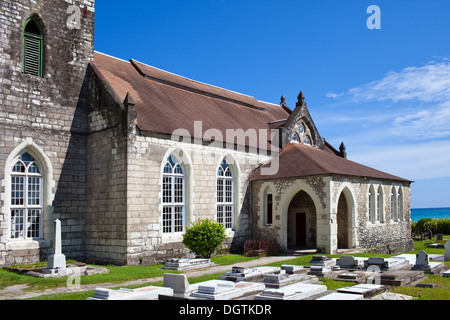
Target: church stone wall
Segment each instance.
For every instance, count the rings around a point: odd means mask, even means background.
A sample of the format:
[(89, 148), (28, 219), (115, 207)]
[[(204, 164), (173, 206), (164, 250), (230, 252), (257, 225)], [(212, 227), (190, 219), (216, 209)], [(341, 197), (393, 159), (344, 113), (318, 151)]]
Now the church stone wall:
[[(363, 248), (382, 253), (392, 253), (409, 251), (413, 250), (413, 244), (411, 240), (410, 193), (410, 184), (391, 181), (368, 180), (363, 178), (345, 177), (334, 177), (332, 185), (333, 202), (337, 205), (343, 190), (347, 188), (352, 196), (346, 195), (347, 200), (351, 203), (351, 207), (346, 209), (351, 213), (345, 218), (340, 219), (346, 219), (346, 224), (350, 224), (350, 227), (357, 236), (352, 241), (354, 247)], [(380, 185), (382, 189), (382, 201), (381, 220), (373, 223), (369, 220), (369, 201), (368, 196), (371, 185), (376, 191)], [(401, 187), (403, 194), (403, 220), (396, 219), (395, 221), (391, 219), (391, 203), (390, 194), (393, 186), (397, 190)]]
[[(84, 254), (84, 233), (86, 202), (86, 134), (87, 130), (86, 95), (83, 86), (87, 64), (93, 56), (94, 36), (94, 1), (58, 1), (0, 0), (2, 15), (0, 26), (0, 38), (2, 42), (0, 53), (0, 205), (0, 265), (16, 263), (37, 262), (40, 258), (45, 259), (52, 245), (53, 233), (53, 219), (60, 219), (62, 223), (63, 252), (70, 258), (82, 258)], [(9, 161), (12, 152), (21, 152), (15, 148), (26, 145), (28, 150), (40, 157), (50, 159), (50, 166), (44, 174), (52, 173), (52, 176), (45, 176), (47, 183), (53, 183), (45, 197), (44, 216), (44, 239), (36, 241), (11, 241), (9, 233), (10, 225), (9, 191), (8, 178), (11, 169)], [(22, 73), (22, 34), (25, 21), (33, 15), (37, 16), (43, 27), (44, 37), (44, 65), (42, 78)], [(68, 18), (67, 9), (73, 3), (87, 7), (87, 16), (81, 20), (81, 28), (71, 30), (65, 26)]]
[(162, 168), (169, 155), (175, 153), (182, 158), (186, 173), (186, 226), (188, 227), (198, 219), (216, 219), (216, 188), (217, 170), (224, 157), (231, 163), (235, 177), (235, 230), (227, 230), (228, 237), (222, 248), (225, 251), (242, 249), (244, 240), (251, 237), (252, 227), (249, 186), (248, 178), (261, 161), (269, 159), (264, 154), (260, 155), (253, 151), (241, 151), (208, 145), (199, 141), (187, 142), (173, 141), (169, 136), (143, 133), (135, 136), (129, 146), (128, 161), (128, 264), (136, 264), (140, 261), (144, 263), (160, 263), (171, 257), (182, 257), (189, 253), (183, 244), (181, 234), (163, 234), (162, 227)]
[[(413, 250), (413, 243), (411, 239), (410, 200), (410, 184), (391, 181), (378, 181), (355, 177), (334, 176), (330, 177), (319, 177), (280, 179), (252, 182), (253, 212), (253, 238), (258, 239), (277, 239), (281, 247), (285, 249), (293, 246), (292, 239), (292, 227), (293, 219), (289, 216), (291, 203), (295, 202), (295, 196), (301, 191), (305, 191), (314, 202), (315, 212), (306, 205), (301, 205), (303, 211), (307, 212), (311, 222), (316, 219), (317, 226), (313, 228), (307, 223), (307, 245), (315, 237), (316, 241), (315, 246), (319, 251), (334, 254), (339, 248), (363, 248), (374, 252), (385, 253), (407, 252)], [(382, 189), (382, 221), (373, 223), (369, 221), (368, 200), (369, 188), (372, 184), (376, 190), (380, 185)], [(393, 186), (397, 190), (401, 187), (403, 194), (403, 220), (399, 221), (390, 220), (391, 214), (390, 193)], [(265, 205), (264, 198), (269, 191), (274, 195), (273, 221), (271, 225), (265, 224)]]

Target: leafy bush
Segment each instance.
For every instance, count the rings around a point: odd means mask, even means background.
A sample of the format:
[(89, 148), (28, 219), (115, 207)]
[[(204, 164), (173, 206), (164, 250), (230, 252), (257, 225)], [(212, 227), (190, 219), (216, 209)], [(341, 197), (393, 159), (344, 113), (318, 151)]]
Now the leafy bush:
[(412, 232), (415, 233), (421, 233), (426, 232), (429, 230), (431, 230), (433, 234), (440, 234), (449, 235), (450, 233), (450, 219), (448, 218), (442, 219), (424, 218), (416, 222), (412, 222), (411, 224)]
[(212, 220), (208, 219), (200, 219), (192, 225), (192, 227), (188, 228), (183, 236), (183, 244), (193, 252), (199, 257), (204, 258), (210, 258), (213, 253), (221, 246), (223, 242), (226, 238), (226, 232), (224, 226)]

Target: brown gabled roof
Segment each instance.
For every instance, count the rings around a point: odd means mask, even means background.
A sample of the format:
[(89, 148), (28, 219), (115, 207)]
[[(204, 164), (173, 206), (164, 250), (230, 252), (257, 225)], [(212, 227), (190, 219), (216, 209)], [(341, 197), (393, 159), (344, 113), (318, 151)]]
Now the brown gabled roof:
[(226, 141), (226, 130), (230, 129), (246, 131), (250, 129), (257, 132), (261, 129), (270, 130), (272, 126), (270, 122), (289, 118), (289, 113), (279, 105), (259, 101), (252, 97), (195, 81), (154, 68), (134, 60), (124, 61), (96, 52), (91, 66), (96, 70), (98, 76), (102, 78), (112, 89), (118, 103), (122, 103), (128, 92), (136, 103), (135, 108), (137, 112), (137, 124), (140, 130), (167, 134), (171, 134), (177, 129), (187, 129), (191, 136), (199, 138), (194, 131), (194, 121), (202, 121), (202, 138), (205, 131), (209, 129), (217, 129), (222, 133), (223, 141)]
[(285, 178), (292, 178), (321, 175), (340, 175), (362, 177), (386, 180), (390, 180), (406, 182), (411, 182), (411, 181), (362, 165), (336, 155), (331, 150), (322, 150), (318, 148), (296, 143), (291, 143), (285, 147), (279, 155), (279, 169), (277, 173), (273, 175), (261, 175), (261, 167), (251, 176), (250, 181), (263, 180), (267, 180)]

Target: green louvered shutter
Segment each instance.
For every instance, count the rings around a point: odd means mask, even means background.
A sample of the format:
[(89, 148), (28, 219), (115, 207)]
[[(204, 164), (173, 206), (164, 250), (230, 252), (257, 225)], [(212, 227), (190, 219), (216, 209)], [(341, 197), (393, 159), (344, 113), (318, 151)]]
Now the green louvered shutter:
[(25, 29), (23, 35), (23, 72), (29, 74), (41, 77), (43, 76), (43, 36), (41, 26), (37, 22), (32, 19), (29, 19), (25, 26)]
[(25, 44), (24, 53), (24, 72), (33, 75), (38, 76), (42, 76), (42, 71), (41, 58), (42, 54), (41, 47), (41, 42), (42, 40), (34, 38), (35, 37), (25, 35), (24, 44)]

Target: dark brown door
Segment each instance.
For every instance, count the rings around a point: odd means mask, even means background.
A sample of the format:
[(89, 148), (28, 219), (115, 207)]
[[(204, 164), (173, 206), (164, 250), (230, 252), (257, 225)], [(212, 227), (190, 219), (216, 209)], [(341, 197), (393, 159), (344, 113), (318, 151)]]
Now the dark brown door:
[(306, 246), (306, 214), (304, 213), (297, 213), (296, 216), (296, 246)]

